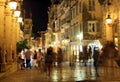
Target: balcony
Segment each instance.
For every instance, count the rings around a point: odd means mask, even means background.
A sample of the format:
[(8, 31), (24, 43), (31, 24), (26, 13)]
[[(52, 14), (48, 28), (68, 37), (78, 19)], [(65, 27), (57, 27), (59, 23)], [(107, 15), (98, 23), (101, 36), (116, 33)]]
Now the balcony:
[(86, 32), (86, 34), (85, 32), (83, 38), (84, 36), (84, 40), (89, 40), (100, 39), (102, 36), (103, 35), (99, 32), (95, 32), (97, 33), (91, 34)]
[(67, 15), (64, 19), (60, 21), (60, 26), (66, 28), (68, 28), (70, 25), (70, 18), (71, 20), (70, 15)]

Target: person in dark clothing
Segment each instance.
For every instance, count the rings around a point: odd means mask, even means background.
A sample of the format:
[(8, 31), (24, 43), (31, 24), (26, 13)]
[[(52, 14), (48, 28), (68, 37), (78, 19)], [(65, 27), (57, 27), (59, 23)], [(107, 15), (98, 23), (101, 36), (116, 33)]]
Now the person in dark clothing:
[(34, 54), (34, 55), (33, 59), (37, 59), (37, 53), (35, 49)]
[(59, 47), (57, 53), (58, 59), (57, 57), (58, 66), (61, 67), (63, 60), (63, 55), (61, 47), (60, 49)]
[(98, 47), (94, 47), (93, 60), (94, 58), (94, 65), (96, 73), (96, 76), (99, 76), (98, 72), (98, 68), (99, 62), (98, 63), (99, 55), (99, 48)]
[(32, 63), (33, 67), (37, 67), (37, 53), (35, 49), (33, 56), (33, 65)]
[(91, 60), (92, 50), (91, 45), (90, 47), (89, 45), (88, 54), (88, 55)]
[(50, 46), (47, 50), (46, 57), (45, 55), (45, 60), (46, 70), (49, 76), (50, 76), (51, 71), (52, 67), (53, 60), (54, 56), (53, 58), (54, 53), (53, 52), (53, 48), (51, 47)]

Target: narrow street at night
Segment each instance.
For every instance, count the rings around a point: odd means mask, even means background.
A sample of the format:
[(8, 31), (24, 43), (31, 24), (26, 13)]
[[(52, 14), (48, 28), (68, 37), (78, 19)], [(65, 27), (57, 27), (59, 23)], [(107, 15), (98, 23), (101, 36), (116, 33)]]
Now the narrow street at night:
[[(35, 68), (31, 69), (29, 69), (19, 70), (12, 74), (8, 76), (4, 76), (0, 77), (0, 82), (120, 82), (120, 68), (114, 68), (113, 70), (113, 67), (111, 72), (110, 73), (111, 68), (104, 68), (106, 67), (100, 68), (99, 72), (100, 76), (98, 77), (95, 76), (95, 72), (93, 66), (81, 66), (78, 64), (74, 65), (76, 66), (74, 67), (75, 66), (71, 67), (67, 64), (69, 63), (64, 63), (62, 68), (60, 71), (60, 68), (54, 67), (52, 73), (50, 77), (46, 75), (46, 72), (42, 72)], [(106, 69), (108, 70), (105, 70)]]
[(0, 0), (0, 82), (120, 82), (120, 0)]

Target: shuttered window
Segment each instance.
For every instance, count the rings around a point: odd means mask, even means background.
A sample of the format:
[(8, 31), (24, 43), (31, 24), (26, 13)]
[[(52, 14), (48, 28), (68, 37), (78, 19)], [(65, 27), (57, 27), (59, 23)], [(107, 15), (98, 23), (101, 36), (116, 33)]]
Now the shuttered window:
[(99, 32), (100, 30), (99, 26), (97, 22), (98, 21), (88, 21), (88, 32)]
[(89, 0), (89, 11), (95, 11), (95, 0)]

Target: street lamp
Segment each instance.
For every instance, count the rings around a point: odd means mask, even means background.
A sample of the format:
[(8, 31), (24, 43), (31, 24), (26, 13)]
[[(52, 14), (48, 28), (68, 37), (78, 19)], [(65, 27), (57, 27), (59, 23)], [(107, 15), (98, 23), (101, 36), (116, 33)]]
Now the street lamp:
[(14, 0), (13, 0), (9, 2), (10, 8), (10, 10), (16, 10), (17, 6), (17, 2)]
[(76, 36), (78, 37), (76, 38), (79, 38), (80, 42), (83, 38), (83, 36), (82, 32)]
[(107, 18), (106, 17), (106, 22), (107, 24), (111, 24), (112, 22), (112, 20), (109, 14)]
[(21, 12), (19, 10), (15, 10), (17, 11), (14, 11), (14, 15), (15, 17), (19, 17)]
[(17, 22), (22, 23), (23, 18), (22, 17), (18, 17)]
[(109, 28), (108, 27), (109, 31), (108, 33), (110, 33), (109, 36), (110, 37), (111, 35), (111, 38), (109, 40), (113, 42), (114, 42), (114, 22), (112, 22), (112, 19), (109, 14), (107, 18), (106, 17), (106, 22)]
[(17, 6), (17, 8), (14, 12), (14, 16), (17, 18), (20, 17), (21, 12), (19, 6)]
[(23, 22), (23, 18), (22, 17), (18, 17), (17, 20), (18, 24), (19, 23), (22, 27), (24, 23)]

